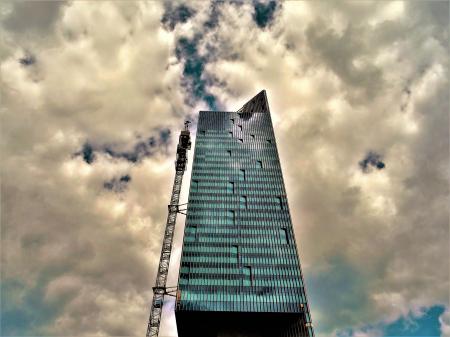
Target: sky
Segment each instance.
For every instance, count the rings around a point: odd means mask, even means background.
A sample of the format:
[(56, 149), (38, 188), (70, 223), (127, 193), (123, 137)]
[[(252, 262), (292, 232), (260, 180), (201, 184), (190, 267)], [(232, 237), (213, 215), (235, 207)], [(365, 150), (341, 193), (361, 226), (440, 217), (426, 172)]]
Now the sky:
[[(142, 336), (145, 332), (174, 172), (173, 164), (178, 132), (187, 118), (191, 119), (194, 133), (199, 109), (235, 110), (264, 88), (267, 92), (315, 330), (317, 337), (450, 336), (449, 281), (449, 118), (449, 1), (258, 2), (177, 2), (84, 1), (24, 2), (15, 1), (0, 3), (1, 144), (1, 336)], [(169, 284), (176, 285), (184, 218), (178, 217)], [(176, 337), (172, 300), (165, 303), (161, 336)], [(187, 200), (188, 170), (181, 200)]]

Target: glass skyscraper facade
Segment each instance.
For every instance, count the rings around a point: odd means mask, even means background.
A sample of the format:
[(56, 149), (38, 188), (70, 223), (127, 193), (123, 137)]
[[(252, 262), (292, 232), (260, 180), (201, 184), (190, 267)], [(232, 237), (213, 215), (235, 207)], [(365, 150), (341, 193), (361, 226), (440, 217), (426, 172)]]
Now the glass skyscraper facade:
[(199, 116), (180, 269), (176, 307), (177, 328), (180, 337), (265, 336), (313, 336), (313, 332), (281, 168), (266, 94), (264, 90), (236, 112), (201, 111)]

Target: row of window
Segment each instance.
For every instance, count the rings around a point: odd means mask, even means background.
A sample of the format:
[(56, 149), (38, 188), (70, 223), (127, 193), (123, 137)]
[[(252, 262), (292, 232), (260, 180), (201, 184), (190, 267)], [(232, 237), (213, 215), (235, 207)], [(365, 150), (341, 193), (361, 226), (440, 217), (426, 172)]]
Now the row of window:
[[(180, 285), (189, 286), (201, 286), (234, 287), (241, 286), (264, 287), (269, 287), (298, 288), (299, 284), (296, 279), (271, 279), (268, 277), (264, 279), (254, 278), (248, 277), (248, 275), (236, 275), (236, 278), (227, 277), (229, 278), (206, 278), (210, 275), (198, 274), (200, 275), (188, 274), (191, 276), (187, 276), (186, 274), (180, 274)], [(247, 274), (250, 272), (252, 271), (247, 271)]]
[[(243, 235), (230, 235), (226, 236), (224, 235), (215, 235), (211, 236), (203, 235), (199, 237), (198, 236), (197, 241), (201, 243), (229, 243), (231, 238), (232, 239), (240, 238), (240, 244), (275, 244), (279, 241), (275, 242), (270, 236)], [(190, 239), (192, 242), (196, 240)], [(185, 238), (186, 240), (189, 238)]]
[(265, 158), (271, 160), (275, 160), (277, 157), (277, 152), (273, 149), (266, 148), (264, 147), (260, 149), (257, 146), (255, 149), (249, 148), (243, 149), (234, 147), (229, 144), (221, 143), (216, 145), (218, 146), (213, 146), (210, 144), (199, 145), (199, 147), (195, 152), (194, 158), (195, 162), (201, 159), (205, 160), (206, 159), (212, 160), (216, 159), (219, 160), (227, 156), (227, 153), (223, 150), (231, 150), (233, 154), (233, 158), (235, 159), (258, 158), (256, 157)]
[(220, 181), (227, 181), (230, 179), (236, 179), (241, 182), (245, 181), (249, 183), (249, 187), (253, 186), (254, 187), (275, 187), (283, 189), (282, 180), (278, 175), (272, 174), (269, 172), (258, 176), (254, 176), (251, 172), (247, 176), (247, 171), (241, 173), (242, 170), (236, 171), (238, 170), (216, 169), (212, 170), (211, 171), (209, 167), (208, 170), (196, 170), (192, 175), (193, 180), (208, 182), (213, 181), (219, 182)]
[[(242, 197), (242, 202), (238, 206), (241, 210), (246, 209), (256, 211), (276, 211), (281, 209), (277, 206), (263, 203), (253, 203), (250, 205), (245, 201), (245, 197)], [(226, 205), (222, 202), (213, 200), (206, 204), (204, 201), (190, 200), (189, 211), (195, 211), (197, 202), (202, 209), (207, 208), (213, 209), (222, 208), (226, 206), (229, 207), (230, 203), (226, 204)]]
[[(252, 196), (261, 197), (266, 197), (272, 195), (278, 195), (282, 194), (285, 195), (284, 191), (278, 186), (274, 186), (270, 184), (261, 184), (255, 185), (234, 180), (236, 191), (249, 191)], [(196, 187), (192, 186), (190, 191), (193, 197), (198, 196), (208, 195), (217, 197), (217, 196), (226, 194), (227, 192), (231, 193), (225, 184), (228, 182), (226, 180), (222, 181), (218, 181), (212, 186), (211, 184), (203, 182), (200, 185), (199, 180), (196, 180)]]
[[(226, 284), (221, 282), (228, 281), (240, 281), (245, 277), (241, 272), (241, 268), (237, 268), (231, 272), (227, 274), (213, 274), (197, 273), (192, 271), (182, 272), (179, 279), (185, 279), (184, 284), (197, 285), (209, 285), (213, 284), (222, 285), (228, 285), (232, 286), (239, 285), (239, 283), (230, 283)], [(298, 278), (296, 277), (291, 277), (275, 278), (270, 274), (268, 275), (254, 275), (254, 286), (264, 286), (271, 287), (280, 285), (289, 288), (299, 288), (301, 284), (297, 282)], [(195, 280), (205, 279), (205, 284), (200, 281), (191, 282), (189, 281)], [(243, 266), (244, 270), (249, 267), (244, 267)]]
[[(227, 191), (227, 194), (223, 193), (207, 193), (209, 194), (203, 193), (193, 194), (189, 200), (189, 204), (204, 204), (204, 202), (219, 203), (225, 203), (234, 204), (238, 201), (241, 206), (248, 206), (248, 197), (245, 195), (239, 195), (234, 193), (234, 187), (230, 187)], [(272, 205), (279, 209), (284, 209), (282, 197), (274, 196), (255, 195), (251, 194), (251, 198), (252, 203), (256, 206)]]
[[(183, 262), (190, 262), (194, 263), (208, 262), (215, 264), (225, 263), (230, 264), (238, 263), (238, 260), (236, 256), (218, 256), (214, 254), (208, 255), (193, 256), (189, 254), (183, 254)], [(242, 256), (241, 263), (250, 263), (261, 266), (274, 265), (287, 266), (292, 265), (292, 261), (286, 260), (286, 257), (283, 256), (279, 257), (256, 257)], [(293, 254), (293, 258), (297, 256)]]
[(226, 166), (217, 164), (206, 163), (202, 163), (202, 165), (194, 165), (193, 172), (192, 170), (193, 175), (200, 174), (201, 178), (216, 177), (225, 177), (229, 175), (241, 174), (240, 171), (244, 171), (250, 177), (258, 178), (269, 177), (273, 177), (274, 181), (282, 182), (281, 177), (280, 170), (275, 167), (270, 167), (267, 165), (264, 166), (265, 170), (259, 170), (260, 168), (256, 161), (252, 161), (252, 167), (237, 162), (228, 164)]
[[(243, 301), (239, 302), (227, 301), (229, 302), (215, 301), (211, 302), (209, 301), (205, 302), (197, 300), (191, 300), (184, 297), (177, 307), (177, 310), (188, 311), (207, 311), (240, 312), (284, 312), (299, 313), (303, 310), (298, 303), (288, 303), (290, 302), (282, 303), (261, 302)], [(309, 337), (313, 337), (312, 331)]]
[[(305, 303), (303, 294), (285, 291), (273, 292), (263, 288), (261, 292), (235, 294), (224, 291), (218, 291), (214, 293), (200, 293), (192, 291), (188, 288), (181, 290), (181, 301), (185, 300), (189, 300), (203, 302), (219, 302), (224, 301), (238, 304), (243, 302), (262, 303), (278, 303), (282, 304), (295, 303)], [(290, 290), (285, 288), (282, 290)]]
[[(231, 205), (227, 204), (222, 207), (218, 207), (210, 209), (203, 207), (189, 209), (187, 216), (188, 224), (189, 224), (193, 221), (201, 221), (207, 225), (209, 220), (213, 224), (221, 224), (221, 218), (226, 214), (229, 219), (234, 219), (231, 224), (235, 224), (238, 219), (240, 224), (246, 224), (250, 226), (256, 226), (260, 225), (271, 226), (272, 223), (282, 224), (286, 225), (291, 223), (290, 216), (287, 211), (278, 212), (274, 212), (270, 210), (250, 210), (246, 211), (236, 210), (232, 210), (226, 209)], [(230, 222), (226, 222), (225, 224), (230, 224)]]
[[(199, 130), (201, 136), (205, 136), (206, 138), (207, 132), (209, 130)], [(227, 132), (226, 134), (229, 138), (233, 138), (233, 131), (225, 131)], [(257, 139), (256, 134), (252, 133), (253, 134), (249, 134), (251, 140), (255, 140)], [(214, 134), (214, 136), (210, 139), (213, 140), (220, 139), (220, 135)], [(272, 144), (272, 139), (264, 138), (264, 141), (269, 144)], [(243, 127), (242, 125), (238, 125), (238, 128), (241, 133), (243, 131)], [(242, 137), (237, 139), (242, 143), (243, 141)]]
[[(281, 185), (282, 179), (280, 173), (281, 172), (279, 167), (269, 166), (264, 163), (264, 170), (261, 170), (260, 164), (255, 161), (251, 163), (253, 167), (249, 165), (242, 165), (242, 163), (221, 164), (213, 163), (204, 163), (204, 165), (195, 166), (192, 172), (192, 176), (200, 179), (217, 178), (219, 180), (227, 177), (240, 175), (242, 170), (244, 170), (246, 174), (245, 180), (244, 177), (239, 177), (239, 181), (256, 181), (260, 180), (264, 182), (273, 181)], [(273, 179), (266, 179), (271, 178)]]
[(281, 228), (277, 230), (263, 229), (257, 227), (253, 228), (244, 228), (234, 229), (215, 227), (202, 227), (204, 226), (199, 227), (196, 225), (188, 225), (185, 229), (185, 235), (190, 237), (197, 238), (200, 234), (204, 235), (209, 234), (218, 235), (223, 234), (230, 235), (268, 235), (277, 236), (282, 244), (289, 244), (288, 233), (286, 228)]
[[(223, 266), (209, 267), (200, 267), (195, 264), (192, 264), (184, 262), (181, 266), (180, 273), (190, 273), (214, 275), (230, 275), (236, 272), (236, 266), (228, 267)], [(298, 268), (296, 266), (291, 268), (275, 268), (264, 266), (266, 267), (258, 267), (254, 266), (254, 271), (255, 275), (261, 278), (281, 278), (281, 279), (294, 277), (298, 278), (300, 275)], [(303, 286), (301, 280), (300, 278), (300, 285)]]
[(180, 285), (181, 293), (188, 293), (192, 294), (191, 300), (204, 301), (204, 302), (217, 301), (232, 301), (237, 303), (249, 300), (252, 300), (256, 302), (269, 302), (276, 303), (283, 299), (287, 303), (305, 303), (304, 289), (300, 287), (285, 287), (276, 285), (272, 286), (254, 286), (252, 287), (242, 286), (242, 284), (226, 286), (220, 285), (214, 286), (210, 284), (183, 284)]

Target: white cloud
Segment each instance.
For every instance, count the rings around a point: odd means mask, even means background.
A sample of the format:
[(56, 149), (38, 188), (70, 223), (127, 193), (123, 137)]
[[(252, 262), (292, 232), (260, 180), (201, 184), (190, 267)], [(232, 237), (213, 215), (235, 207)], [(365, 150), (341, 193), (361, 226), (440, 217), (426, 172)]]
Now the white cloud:
[[(217, 46), (227, 46), (222, 58), (208, 64), (207, 71), (224, 83), (214, 89), (230, 107), (236, 106), (236, 93), (249, 94), (267, 88), (283, 164), (306, 277), (320, 273), (331, 258), (340, 256), (364, 276), (364, 293), (370, 305), (345, 309), (361, 311), (360, 321), (335, 320), (331, 309), (315, 305), (321, 289), (310, 295), (313, 313), (318, 310), (316, 322), (320, 332), (357, 323), (362, 325), (383, 320), (390, 321), (434, 303), (448, 303), (448, 264), (437, 270), (431, 262), (447, 255), (448, 237), (447, 199), (448, 141), (448, 48), (439, 38), (447, 28), (430, 19), (429, 15), (435, 15), (434, 5), (422, 8), (423, 16), (412, 3), (344, 4), (329, 5), (290, 2), (285, 4), (271, 31), (262, 33), (250, 28), (249, 19), (240, 8), (231, 4), (221, 19), (227, 28), (214, 32)], [(359, 170), (358, 163), (369, 149), (381, 152), (387, 165), (384, 170), (365, 175)], [(228, 22), (238, 20), (249, 29), (243, 33)], [(324, 21), (319, 13), (328, 12), (331, 20)], [(240, 54), (236, 59), (227, 56), (234, 53)], [(309, 284), (309, 290), (316, 288), (314, 284)]]
[[(1, 64), (2, 78), (2, 151), (4, 159), (2, 167), (2, 236), (3, 274), (5, 283), (19, 281), (25, 284), (12, 299), (8, 309), (23, 310), (20, 330), (5, 330), (10, 334), (59, 335), (138, 335), (145, 331), (151, 293), (173, 171), (172, 156), (168, 157), (163, 147), (137, 164), (98, 152), (92, 166), (76, 155), (86, 141), (98, 146), (114, 145), (121, 150), (129, 150), (139, 141), (152, 136), (159, 137), (158, 130), (168, 128), (176, 132), (181, 126), (186, 109), (180, 84), (181, 66), (170, 61), (174, 46), (173, 36), (162, 28), (160, 21), (163, 9), (160, 3), (92, 3), (74, 2), (61, 7), (46, 31), (48, 42), (32, 42), (24, 30), (16, 27), (19, 23), (23, 25), (36, 13), (30, 8), (25, 11), (17, 7), (38, 7), (34, 4), (14, 5), (4, 22), (7, 31), (3, 44), (11, 52), (3, 56)], [(103, 188), (103, 183), (126, 174), (132, 177), (125, 192), (118, 194)], [(26, 49), (36, 57), (36, 63), (25, 67), (18, 62)], [(34, 310), (43, 312), (27, 314), (28, 302), (33, 295), (36, 299)], [(173, 138), (166, 152), (172, 153), (175, 145)], [(48, 22), (48, 18), (31, 22)]]
[(448, 308), (444, 311), (444, 312), (439, 318), (441, 334), (442, 337), (446, 337), (450, 336), (450, 312)]
[[(178, 37), (198, 38), (197, 51), (208, 60), (201, 78), (207, 80), (207, 89), (232, 111), (262, 89), (267, 89), (305, 276), (312, 283), (339, 279), (339, 269), (352, 272), (353, 283), (332, 299), (321, 298), (321, 284), (307, 284), (316, 331), (327, 336), (352, 326), (360, 336), (376, 335), (380, 332), (357, 328), (365, 325), (390, 321), (437, 303), (448, 304), (448, 264), (436, 268), (435, 263), (448, 253), (448, 3), (369, 2), (333, 3), (283, 2), (270, 28), (261, 31), (253, 21), (251, 4), (226, 3), (211, 5), (203, 2), (191, 3), (197, 13), (185, 23), (176, 25), (172, 32), (165, 31), (160, 21), (164, 10), (162, 3), (74, 2), (66, 4), (9, 4), (2, 13), (5, 36), (2, 42), (2, 182), (2, 264), (5, 281), (19, 280), (25, 284), (9, 294), (12, 307), (22, 308), (33, 295), (45, 309), (40, 326), (24, 325), (30, 334), (115, 335), (139, 335), (145, 331), (150, 297), (173, 174), (174, 138), (167, 151), (160, 149), (137, 164), (97, 151), (92, 166), (75, 155), (87, 140), (98, 148), (108, 145), (127, 152), (139, 141), (155, 135), (163, 128), (170, 128), (175, 139), (184, 116), (194, 112), (184, 103), (183, 66), (174, 53)], [(360, 171), (358, 164), (370, 149), (381, 154), (387, 168), (366, 174)], [(126, 190), (118, 194), (103, 188), (104, 182), (128, 174), (131, 178)], [(169, 305), (162, 334), (176, 333)], [(34, 55), (37, 63), (24, 67), (17, 61), (27, 53)], [(179, 250), (174, 251), (171, 282), (175, 282)], [(206, 29), (204, 25), (211, 15), (218, 15), (219, 24)], [(180, 244), (182, 226), (177, 227), (176, 242)], [(445, 315), (441, 317), (442, 333), (447, 328)], [(194, 110), (205, 105), (197, 100)]]

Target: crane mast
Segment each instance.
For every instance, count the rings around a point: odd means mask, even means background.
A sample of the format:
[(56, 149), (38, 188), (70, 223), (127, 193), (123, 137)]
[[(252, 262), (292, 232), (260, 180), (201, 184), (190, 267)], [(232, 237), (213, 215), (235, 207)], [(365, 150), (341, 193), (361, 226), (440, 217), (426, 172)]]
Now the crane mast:
[(188, 151), (191, 147), (190, 133), (189, 128), (189, 121), (186, 121), (184, 129), (180, 133), (175, 162), (175, 174), (172, 192), (170, 202), (168, 206), (168, 214), (161, 252), (156, 279), (156, 283), (153, 289), (153, 297), (151, 307), (150, 317), (148, 323), (146, 337), (157, 337), (159, 333), (163, 305), (164, 299), (164, 295), (170, 295), (174, 287), (168, 288), (166, 286), (173, 240), (174, 231), (176, 222), (177, 213), (180, 212), (179, 205), (179, 201), (183, 177), (185, 171), (187, 167), (187, 163)]

